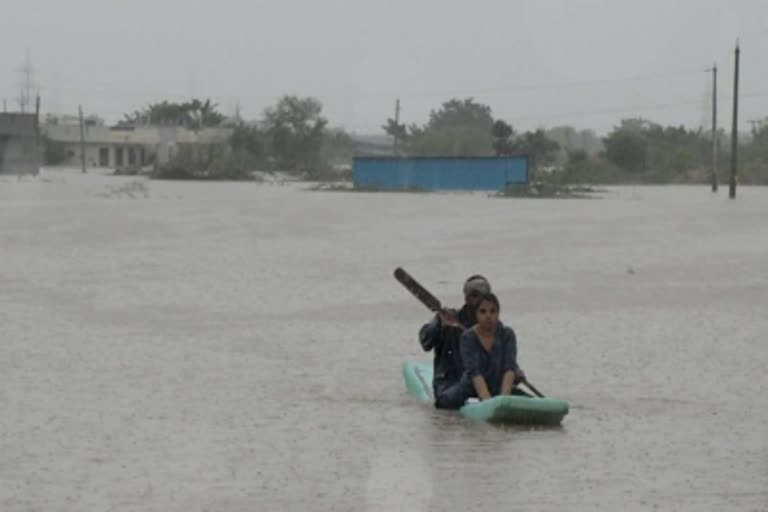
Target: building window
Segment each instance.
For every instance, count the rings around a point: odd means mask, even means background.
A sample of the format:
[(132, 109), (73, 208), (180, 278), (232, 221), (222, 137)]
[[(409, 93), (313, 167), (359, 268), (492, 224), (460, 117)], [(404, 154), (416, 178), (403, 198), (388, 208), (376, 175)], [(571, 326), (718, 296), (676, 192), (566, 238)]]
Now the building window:
[(123, 154), (123, 148), (119, 147), (118, 147), (116, 148), (115, 149), (115, 167), (119, 168), (123, 166), (124, 165)]
[(133, 167), (136, 163), (136, 153), (134, 148), (130, 146), (127, 150), (128, 158), (128, 165)]

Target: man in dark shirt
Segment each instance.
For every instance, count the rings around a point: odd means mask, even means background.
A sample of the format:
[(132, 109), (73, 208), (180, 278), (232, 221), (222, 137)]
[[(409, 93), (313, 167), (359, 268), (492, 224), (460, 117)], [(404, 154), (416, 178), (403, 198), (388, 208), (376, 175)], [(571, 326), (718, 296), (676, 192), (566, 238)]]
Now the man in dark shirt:
[(462, 381), (463, 366), (461, 357), (459, 341), (464, 329), (471, 327), (476, 323), (474, 316), (474, 301), (483, 294), (490, 293), (491, 287), (487, 279), (479, 275), (472, 275), (465, 281), (463, 289), (465, 303), (459, 311), (444, 309), (436, 314), (434, 318), (420, 329), (419, 340), (423, 349), (434, 352), (434, 366), (433, 389), (435, 400), (435, 406), (439, 408), (460, 408), (463, 402), (466, 392), (466, 382)]

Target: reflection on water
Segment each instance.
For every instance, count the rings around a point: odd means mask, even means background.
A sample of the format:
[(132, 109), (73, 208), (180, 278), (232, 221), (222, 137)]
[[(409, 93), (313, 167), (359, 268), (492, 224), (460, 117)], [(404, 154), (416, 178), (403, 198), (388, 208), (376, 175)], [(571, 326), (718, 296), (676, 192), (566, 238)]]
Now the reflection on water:
[[(599, 201), (495, 200), (478, 194), (358, 194), (302, 191), (301, 185), (160, 182), (49, 170), (37, 179), (0, 177), (0, 408), (0, 509), (5, 510), (457, 510), (493, 508), (528, 510), (764, 510), (768, 508), (768, 410), (764, 399), (768, 297), (768, 189), (742, 188), (737, 202), (699, 187), (619, 187)], [(522, 367), (540, 390), (572, 404), (561, 429), (522, 429), (479, 424), (408, 399), (399, 369), (404, 358), (424, 358), (414, 334), (430, 314), (390, 277), (394, 267), (403, 266), (448, 305), (459, 304), (461, 280), (478, 271), (490, 278), (501, 300), (502, 320), (516, 328)]]

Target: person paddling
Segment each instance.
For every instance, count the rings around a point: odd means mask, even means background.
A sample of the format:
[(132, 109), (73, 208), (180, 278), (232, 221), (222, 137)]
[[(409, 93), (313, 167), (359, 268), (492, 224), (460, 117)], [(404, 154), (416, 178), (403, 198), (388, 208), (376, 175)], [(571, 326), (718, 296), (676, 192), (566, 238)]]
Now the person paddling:
[(423, 326), (419, 332), (419, 341), (424, 351), (434, 351), (434, 367), (433, 390), (435, 398), (435, 406), (439, 408), (459, 408), (463, 403), (463, 398), (466, 392), (461, 381), (463, 370), (459, 342), (462, 332), (475, 324), (474, 306), (478, 297), (491, 291), (491, 286), (487, 279), (480, 275), (473, 275), (466, 280), (463, 287), (465, 303), (460, 310), (443, 309), (437, 313), (431, 321)]

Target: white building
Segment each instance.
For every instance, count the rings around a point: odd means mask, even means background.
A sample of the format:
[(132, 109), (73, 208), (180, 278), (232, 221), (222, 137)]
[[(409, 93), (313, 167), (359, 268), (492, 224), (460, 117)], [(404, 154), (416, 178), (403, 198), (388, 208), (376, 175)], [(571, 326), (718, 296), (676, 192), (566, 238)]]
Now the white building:
[[(88, 167), (130, 168), (167, 163), (181, 148), (206, 148), (212, 145), (227, 145), (232, 132), (232, 128), (204, 128), (198, 131), (178, 126), (109, 127), (101, 125), (85, 125), (84, 130), (85, 161)], [(43, 126), (43, 133), (52, 141), (62, 145), (67, 155), (66, 165), (79, 165), (81, 160), (80, 127), (76, 124), (51, 124)]]

